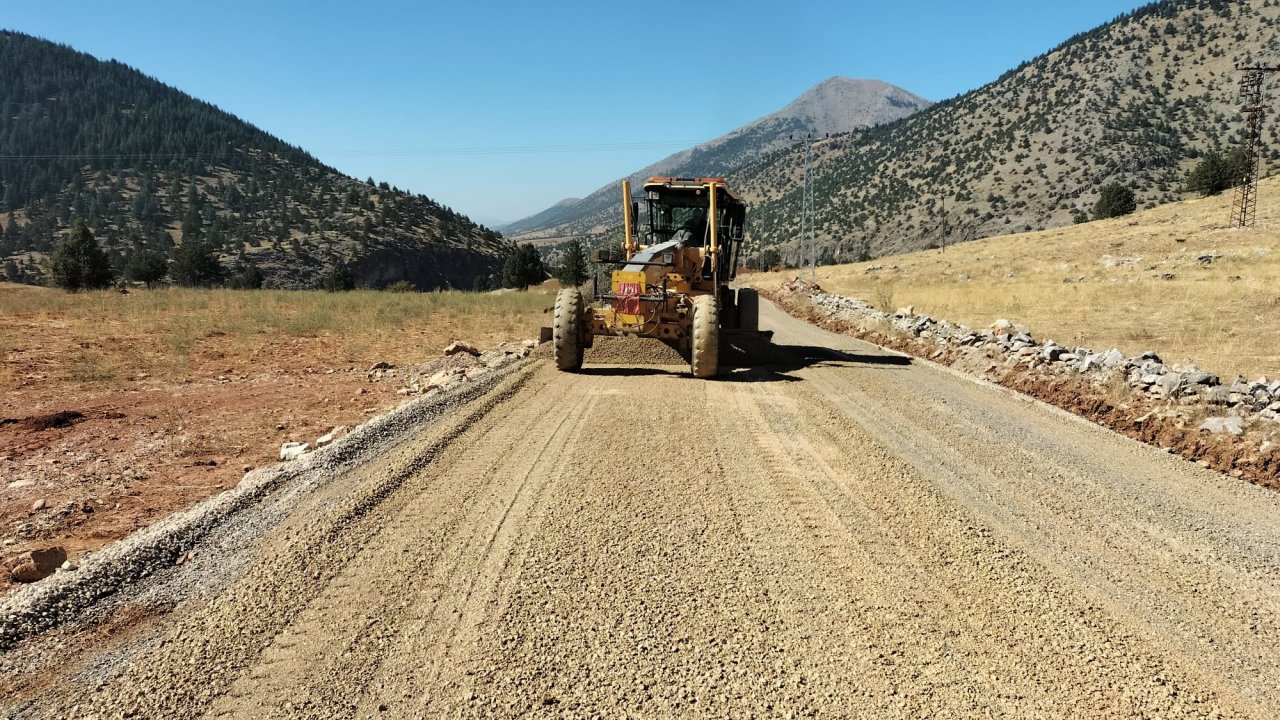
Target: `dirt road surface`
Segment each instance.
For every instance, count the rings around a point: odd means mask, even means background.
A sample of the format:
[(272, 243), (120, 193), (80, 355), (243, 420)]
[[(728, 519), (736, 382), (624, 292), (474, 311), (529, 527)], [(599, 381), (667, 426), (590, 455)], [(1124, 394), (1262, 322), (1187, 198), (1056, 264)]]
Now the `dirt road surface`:
[(11, 666), (3, 703), (15, 717), (620, 717), (966, 717), (1075, 718), (1280, 717), (1280, 495), (1214, 473), (1008, 392), (799, 323), (766, 305), (763, 320), (783, 348), (771, 365), (734, 369), (720, 382), (693, 381), (682, 368), (589, 366), (579, 375), (559, 374), (544, 360), (511, 375), (484, 400), (365, 463), (303, 503), (263, 542), (245, 571), (218, 597), (184, 606), (111, 642), (81, 635), (27, 640), (75, 647), (72, 661), (34, 673)]

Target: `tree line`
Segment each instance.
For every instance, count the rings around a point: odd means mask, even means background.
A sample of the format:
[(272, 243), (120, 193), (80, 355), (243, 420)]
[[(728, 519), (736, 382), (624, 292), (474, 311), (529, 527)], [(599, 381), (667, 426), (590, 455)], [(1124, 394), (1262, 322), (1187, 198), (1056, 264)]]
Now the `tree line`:
[[(238, 261), (229, 269), (224, 267), (212, 245), (196, 239), (176, 245), (166, 254), (143, 248), (135, 248), (118, 272), (84, 220), (74, 219), (69, 231), (58, 241), (47, 262), (48, 284), (72, 292), (106, 288), (119, 283), (138, 283), (150, 288), (166, 280), (183, 287), (225, 287), (235, 289), (257, 289), (263, 286), (264, 274), (253, 262)], [(524, 290), (554, 276), (567, 286), (581, 285), (588, 276), (586, 253), (578, 240), (570, 243), (563, 263), (549, 271), (533, 244), (514, 245), (509, 248), (500, 275), (478, 278), (473, 290), (483, 291), (500, 287)], [(349, 267), (335, 266), (324, 273), (316, 288), (332, 292), (356, 290), (356, 281)], [(409, 283), (402, 281), (387, 287), (394, 292), (413, 290)], [(12, 275), (11, 260), (6, 266), (6, 274)]]

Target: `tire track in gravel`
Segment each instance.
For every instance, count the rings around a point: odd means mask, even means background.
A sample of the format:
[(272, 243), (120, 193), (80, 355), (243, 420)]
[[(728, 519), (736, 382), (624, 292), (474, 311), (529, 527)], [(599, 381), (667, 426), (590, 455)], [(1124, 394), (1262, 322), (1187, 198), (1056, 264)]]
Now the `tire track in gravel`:
[[(547, 502), (558, 511), (548, 515), (531, 542), (515, 595), (493, 629), (475, 650), (485, 662), (470, 679), (457, 712), (465, 716), (522, 715), (563, 717), (614, 715), (653, 717), (762, 712), (773, 696), (792, 697), (805, 692), (789, 669), (796, 661), (774, 634), (787, 623), (768, 596), (762, 574), (745, 551), (738, 512), (729, 498), (733, 447), (716, 447), (707, 411), (716, 386), (652, 370), (637, 375), (604, 370), (571, 379), (573, 385), (593, 409), (583, 425), (594, 430), (566, 468), (567, 480), (555, 486)], [(682, 423), (679, 434), (656, 431), (665, 417)]]
[[(502, 404), (471, 430), (467, 444), (453, 446), (419, 475), (408, 500), (384, 524), (302, 617), (283, 632), (280, 640), (209, 714), (215, 716), (291, 717), (300, 712), (331, 718), (358, 712), (371, 687), (395, 688), (386, 678), (430, 688), (439, 682), (463, 628), (476, 621), (511, 556), (513, 539), (539, 489), (548, 449), (558, 449), (583, 413), (564, 397), (534, 391), (520, 401)], [(383, 667), (389, 658), (403, 657), (401, 638), (430, 632), (431, 642), (417, 642), (410, 662)], [(552, 432), (539, 434), (542, 419), (554, 419)], [(389, 696), (374, 703), (375, 707), (394, 705)], [(452, 482), (459, 477), (475, 482)]]
[[(820, 395), (798, 385), (799, 394), (785, 402), (760, 402), (762, 395), (752, 393), (746, 414), (763, 418), (763, 429), (795, 428), (794, 433), (762, 432), (753, 434), (777, 461), (768, 464), (770, 478), (790, 478), (804, 487), (809, 503), (788, 512), (813, 529), (811, 518), (822, 515), (835, 519), (833, 529), (821, 532), (823, 552), (835, 537), (836, 556), (864, 556), (862, 569), (828, 562), (827, 566), (852, 571), (844, 577), (846, 597), (857, 597), (869, 577), (877, 578), (878, 594), (857, 601), (872, 616), (862, 629), (889, 670), (883, 677), (890, 688), (858, 712), (870, 716), (1002, 715), (1056, 717), (1108, 717), (1140, 715), (1153, 710), (1163, 717), (1204, 714), (1222, 705), (1212, 694), (1170, 692), (1182, 679), (1162, 663), (1159, 654), (1128, 640), (1122, 627), (1108, 621), (1088, 601), (1041, 571), (1035, 563), (951, 506), (903, 461), (856, 429)], [(1202, 687), (1203, 677), (1182, 684)], [(837, 593), (835, 603), (847, 602)]]
[[(512, 436), (511, 452), (498, 455), (482, 451), (466, 466), (443, 468), (441, 472), (492, 473), (500, 490), (489, 495), (488, 502), (474, 509), (471, 525), (476, 529), (449, 561), (436, 564), (432, 577), (434, 611), (419, 617), (413, 630), (405, 635), (410, 642), (400, 644), (382, 665), (375, 686), (393, 688), (405, 702), (404, 708), (428, 715), (439, 712), (442, 699), (456, 696), (463, 677), (478, 660), (470, 653), (493, 617), (504, 608), (523, 559), (531, 529), (547, 511), (543, 499), (553, 485), (564, 478), (561, 469), (571, 451), (566, 447), (583, 435), (583, 420), (590, 408), (562, 392), (551, 407), (530, 401), (527, 422), (516, 421), (503, 429)], [(360, 710), (393, 709), (385, 695), (367, 694)]]
[[(882, 435), (894, 434), (897, 452), (947, 478), (948, 491), (984, 510), (988, 517), (1020, 537), (1040, 561), (1092, 591), (1099, 602), (1170, 647), (1196, 648), (1183, 657), (1211, 674), (1230, 678), (1271, 712), (1279, 713), (1280, 654), (1275, 651), (1280, 633), (1280, 514), (1268, 517), (1258, 511), (1268, 506), (1265, 501), (1229, 519), (1213, 517), (1229, 505), (1213, 485), (1220, 477), (1206, 471), (1197, 483), (1179, 487), (1180, 495), (1162, 496), (1141, 473), (1129, 474), (1118, 453), (1097, 450), (1091, 456), (1077, 445), (1059, 448), (1051, 436), (1036, 436), (1009, 422), (1018, 408), (985, 424), (975, 410), (987, 412), (991, 404), (950, 397), (932, 409), (910, 403), (882, 428)], [(846, 383), (829, 394), (857, 420), (885, 417), (885, 403), (900, 403), (901, 394), (876, 388), (854, 388)], [(950, 426), (952, 442), (924, 447), (914, 440), (938, 425)], [(1184, 473), (1201, 474), (1184, 461), (1137, 448)]]
[[(1045, 409), (1007, 391), (954, 379), (953, 375), (925, 366), (912, 373), (880, 372), (846, 362), (845, 367), (801, 371), (815, 397), (833, 403), (845, 417), (841, 424), (862, 428), (933, 481), (946, 498), (999, 529), (1039, 564), (1052, 569), (1150, 643), (1207, 679), (1225, 678), (1229, 681), (1209, 683), (1258, 717), (1280, 716), (1280, 505), (1275, 495), (1165, 455), (1110, 432)], [(805, 341), (865, 352), (873, 346), (800, 324), (789, 326)]]

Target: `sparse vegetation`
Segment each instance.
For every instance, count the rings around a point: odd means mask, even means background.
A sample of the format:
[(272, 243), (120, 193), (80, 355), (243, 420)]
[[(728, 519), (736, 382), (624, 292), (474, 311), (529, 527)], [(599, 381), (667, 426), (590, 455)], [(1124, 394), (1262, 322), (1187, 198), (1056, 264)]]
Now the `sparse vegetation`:
[[(817, 237), (840, 261), (918, 250), (939, 242), (944, 216), (956, 241), (1067, 225), (1087, 219), (1098, 186), (1112, 180), (1133, 189), (1137, 206), (1147, 207), (1180, 200), (1187, 171), (1207, 153), (1230, 149), (1240, 122), (1236, 62), (1271, 57), (1280, 38), (1280, 5), (1272, 0), (1171, 0), (1145, 5), (1102, 26), (1080, 34), (980, 88), (887, 125), (814, 142), (810, 166), (815, 179)], [(794, 252), (799, 234), (804, 148), (774, 153), (727, 176), (749, 205), (748, 232), (752, 253), (775, 246), (786, 256)], [(595, 214), (558, 225), (555, 233), (619, 237), (620, 214), (615, 206), (610, 215)], [(1268, 148), (1280, 147), (1280, 128), (1273, 113), (1263, 132)]]
[(766, 271), (778, 268), (782, 263), (782, 258), (780, 253), (775, 248), (768, 248), (763, 250), (753, 257), (748, 266), (753, 269)]

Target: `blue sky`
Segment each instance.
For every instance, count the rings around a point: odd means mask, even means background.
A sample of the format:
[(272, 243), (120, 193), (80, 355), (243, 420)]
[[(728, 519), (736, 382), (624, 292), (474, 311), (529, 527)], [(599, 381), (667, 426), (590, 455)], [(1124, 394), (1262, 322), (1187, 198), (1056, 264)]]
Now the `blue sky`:
[(243, 118), (359, 178), (370, 176), (434, 198), (487, 224), (518, 219), (567, 196), (580, 196), (681, 148), (707, 140), (778, 109), (813, 85), (833, 75), (881, 79), (935, 101), (978, 87), (1073, 35), (1145, 3), (1122, 0), (1027, 0), (792, 3), (706, 0), (697, 3), (551, 2), (339, 2), (120, 0), (1, 0), (0, 26), (67, 44), (101, 58), (115, 58)]

